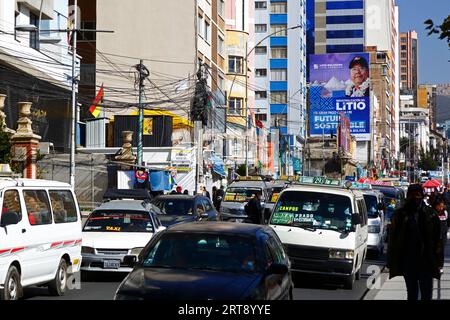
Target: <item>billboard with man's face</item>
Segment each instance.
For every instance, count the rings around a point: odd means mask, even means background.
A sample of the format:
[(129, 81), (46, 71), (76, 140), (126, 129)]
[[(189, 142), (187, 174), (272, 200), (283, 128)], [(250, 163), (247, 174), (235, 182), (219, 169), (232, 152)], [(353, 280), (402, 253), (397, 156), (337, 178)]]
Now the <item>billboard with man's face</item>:
[(339, 115), (342, 111), (350, 120), (351, 135), (355, 136), (357, 141), (365, 141), (370, 140), (370, 75), (369, 71), (370, 61), (370, 57), (368, 53), (347, 53), (343, 54), (334, 54), (310, 55), (310, 104), (309, 121), (310, 135), (313, 136), (336, 134), (339, 123)]

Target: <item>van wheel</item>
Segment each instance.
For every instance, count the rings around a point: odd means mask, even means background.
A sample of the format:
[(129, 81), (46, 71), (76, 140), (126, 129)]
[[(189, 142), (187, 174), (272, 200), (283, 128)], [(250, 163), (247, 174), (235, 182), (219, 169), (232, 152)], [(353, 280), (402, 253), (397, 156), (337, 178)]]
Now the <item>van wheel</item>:
[(63, 259), (61, 259), (54, 279), (49, 283), (48, 288), (51, 295), (56, 296), (60, 296), (64, 295), (67, 287), (67, 280), (68, 276), (67, 271), (67, 262)]
[(0, 290), (0, 300), (18, 300), (22, 295), (21, 277), (16, 267), (15, 266), (11, 266), (8, 271), (5, 280), (5, 284), (4, 282), (5, 288), (2, 290)]
[(354, 283), (355, 279), (355, 274), (353, 274), (351, 275), (346, 278), (345, 277), (344, 285), (344, 289), (348, 290), (352, 290), (353, 288)]

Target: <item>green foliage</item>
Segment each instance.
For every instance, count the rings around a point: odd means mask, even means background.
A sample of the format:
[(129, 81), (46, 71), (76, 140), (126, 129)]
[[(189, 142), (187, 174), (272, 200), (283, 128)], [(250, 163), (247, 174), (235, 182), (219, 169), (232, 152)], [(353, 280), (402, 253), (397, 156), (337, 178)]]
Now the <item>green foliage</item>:
[(435, 25), (433, 21), (429, 19), (424, 22), (426, 26), (427, 24), (426, 30), (429, 30), (428, 33), (429, 36), (433, 34), (439, 34), (439, 39), (448, 41), (447, 42), (449, 47), (450, 47), (450, 15), (444, 19), (443, 24), (439, 25)]
[(406, 137), (404, 137), (400, 139), (400, 152), (406, 155), (407, 151), (409, 144), (409, 139)]
[(8, 133), (4, 131), (3, 126), (3, 121), (0, 121), (0, 163), (2, 163), (9, 164), (12, 158), (10, 137)]
[(430, 152), (425, 153), (422, 149), (420, 152), (420, 159), (418, 165), (419, 163), (419, 168), (426, 171), (433, 171), (438, 169), (439, 163), (438, 159), (439, 155), (439, 151), (436, 149), (431, 149)]

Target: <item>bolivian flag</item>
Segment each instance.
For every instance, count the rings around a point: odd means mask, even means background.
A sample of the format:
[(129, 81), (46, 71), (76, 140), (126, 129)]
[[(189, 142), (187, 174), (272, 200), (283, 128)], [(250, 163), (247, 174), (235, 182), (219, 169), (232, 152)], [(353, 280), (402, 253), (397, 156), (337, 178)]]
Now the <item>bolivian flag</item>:
[(100, 104), (103, 98), (104, 92), (103, 87), (103, 83), (95, 99), (89, 109), (89, 110), (94, 117), (96, 118), (99, 116), (100, 112)]

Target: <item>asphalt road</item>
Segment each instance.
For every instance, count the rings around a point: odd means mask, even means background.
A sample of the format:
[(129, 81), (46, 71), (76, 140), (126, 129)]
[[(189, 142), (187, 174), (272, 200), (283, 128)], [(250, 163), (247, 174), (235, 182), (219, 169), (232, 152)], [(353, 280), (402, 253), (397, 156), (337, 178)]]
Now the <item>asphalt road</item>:
[[(363, 298), (368, 290), (367, 281), (373, 267), (369, 266), (378, 266), (381, 270), (384, 265), (384, 257), (377, 260), (371, 260), (370, 255), (364, 264), (360, 280), (356, 281), (353, 290), (346, 290), (338, 284), (325, 281), (324, 279), (316, 279), (310, 276), (306, 277), (294, 277), (296, 287), (294, 290), (294, 300), (359, 300)], [(64, 297), (53, 297), (49, 295), (46, 288), (31, 287), (24, 290), (24, 298), (34, 300), (109, 300), (113, 299), (115, 292), (121, 281), (125, 278), (126, 274), (116, 273), (93, 273), (87, 278), (83, 273), (81, 277), (81, 289), (77, 290), (69, 290)]]

